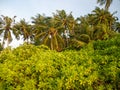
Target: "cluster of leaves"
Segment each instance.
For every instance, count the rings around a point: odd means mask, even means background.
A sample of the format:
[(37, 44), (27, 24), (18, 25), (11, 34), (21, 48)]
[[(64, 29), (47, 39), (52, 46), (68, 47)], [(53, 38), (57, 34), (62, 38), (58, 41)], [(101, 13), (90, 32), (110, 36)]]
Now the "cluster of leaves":
[(8, 48), (4, 50), (0, 53), (0, 90), (119, 90), (120, 88), (120, 56), (119, 51), (120, 53), (120, 46), (119, 48), (120, 42), (120, 35), (117, 36), (109, 40), (103, 41), (98, 41), (90, 43), (84, 48), (79, 51), (72, 50), (68, 50), (61, 52), (52, 51), (47, 47), (43, 45), (41, 46), (27, 45), (25, 44), (17, 48), (12, 50)]

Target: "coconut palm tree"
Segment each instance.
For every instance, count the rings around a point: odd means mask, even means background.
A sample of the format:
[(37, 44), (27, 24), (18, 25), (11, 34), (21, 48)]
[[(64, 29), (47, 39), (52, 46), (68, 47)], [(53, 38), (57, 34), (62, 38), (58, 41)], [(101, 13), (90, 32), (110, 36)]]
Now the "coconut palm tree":
[(116, 17), (114, 17), (114, 14), (117, 12), (112, 13), (112, 15), (109, 11), (102, 9), (101, 9), (97, 7), (95, 10), (94, 9), (91, 15), (92, 15), (91, 21), (90, 19), (91, 23), (92, 27), (93, 25), (93, 31), (94, 29), (93, 34), (94, 39), (107, 39), (109, 37), (114, 36), (111, 34), (115, 33), (112, 31), (114, 31), (112, 27), (113, 27), (113, 26), (116, 21)]
[(97, 4), (98, 3), (101, 5), (105, 5), (105, 10), (108, 10), (110, 6), (113, 1), (114, 0), (97, 0)]
[(65, 44), (66, 42), (66, 47), (69, 45), (70, 37), (71, 36), (75, 35), (74, 34), (74, 30), (76, 22), (73, 16), (72, 17), (72, 13), (68, 14), (63, 10), (57, 10), (57, 13), (53, 13), (55, 23), (59, 26), (58, 27), (62, 28), (60, 30), (59, 28), (59, 33), (61, 33), (63, 37)]
[(68, 14), (63, 10), (57, 10), (57, 12), (55, 13), (53, 13), (54, 19), (57, 24), (57, 25), (62, 26), (62, 31), (63, 29), (62, 33), (63, 32), (68, 29), (71, 31), (73, 31), (74, 27), (75, 27), (75, 23), (76, 23), (74, 18), (72, 14), (73, 13)]
[(41, 38), (39, 36), (41, 33), (49, 31), (48, 30), (48, 26), (49, 24), (50, 26), (49, 21), (51, 18), (52, 17), (47, 17), (44, 15), (37, 14), (35, 17), (32, 17), (33, 22), (32, 20), (33, 26), (32, 24), (33, 30), (32, 32), (34, 36), (34, 40), (33, 40), (35, 45), (40, 45), (41, 43), (41, 39), (40, 41)]
[(41, 40), (43, 44), (44, 44), (50, 47), (52, 49), (50, 50), (55, 50), (59, 51), (63, 50), (61, 49), (64, 48), (64, 42), (61, 36), (58, 34), (57, 29), (56, 29), (52, 27), (50, 28), (48, 28), (50, 29), (46, 32), (41, 33), (40, 37), (41, 35), (42, 39)]
[(7, 42), (7, 47), (12, 41), (12, 32), (16, 37), (18, 39), (19, 39), (18, 36), (16, 36), (16, 31), (15, 31), (12, 29), (13, 25), (15, 22), (15, 20), (16, 16), (15, 16), (12, 18), (11, 18), (7, 16), (3, 16), (2, 14), (2, 24), (0, 30), (0, 35), (3, 35), (3, 41), (2, 45), (4, 48), (4, 44), (6, 40)]
[(33, 18), (34, 28), (33, 32), (35, 36), (35, 40), (37, 40), (41, 43), (39, 44), (44, 44), (50, 47), (52, 49), (50, 50), (55, 50), (59, 51), (63, 50), (61, 49), (64, 48), (64, 42), (60, 34), (59, 33), (59, 29), (60, 29), (56, 24), (53, 18), (40, 15), (39, 15), (35, 18)]
[(91, 40), (93, 40), (93, 26), (91, 22), (90, 23), (91, 19), (91, 15), (87, 15), (83, 17), (82, 16), (76, 19), (81, 23), (77, 24), (77, 27), (79, 28), (76, 28), (75, 33), (75, 37), (77, 40), (81, 40), (87, 43)]
[(53, 13), (54, 19), (58, 25), (61, 25), (63, 29), (63, 33), (65, 29), (66, 30), (68, 27), (68, 18), (66, 12), (63, 10), (57, 10), (57, 13)]
[(115, 21), (115, 19), (114, 14), (117, 12), (115, 12), (111, 14), (110, 12), (103, 9), (101, 9), (98, 7), (96, 7), (95, 11), (94, 9), (92, 15), (94, 16), (92, 22), (93, 20), (94, 25), (97, 24), (102, 24), (100, 23), (105, 24), (111, 27), (111, 23), (112, 25)]
[[(92, 19), (93, 22), (92, 23), (95, 26), (95, 28), (97, 27), (97, 29), (94, 30), (98, 30), (98, 27), (105, 26), (106, 29), (107, 29), (107, 32), (106, 33), (108, 33), (112, 31), (112, 27), (116, 20), (114, 16), (115, 13), (111, 14), (109, 11), (106, 11), (107, 10), (101, 9), (97, 7), (95, 10), (94, 9), (92, 14), (93, 15), (93, 18)], [(101, 28), (103, 30), (103, 28)], [(99, 25), (101, 25), (99, 26)], [(105, 25), (106, 25), (106, 26)], [(107, 28), (106, 27), (107, 27)], [(95, 32), (96, 32), (96, 31)]]
[(19, 21), (21, 22), (16, 23), (13, 28), (13, 29), (17, 31), (18, 35), (22, 35), (23, 36), (23, 40), (27, 42), (27, 44), (30, 43), (29, 41), (32, 35), (32, 30), (31, 32), (32, 28), (31, 30), (31, 25), (28, 24), (25, 20), (26, 19), (22, 19), (22, 20)]
[(92, 13), (87, 15), (83, 17), (78, 18), (78, 20), (81, 22), (76, 26), (79, 27), (75, 32), (75, 36), (77, 40), (81, 40), (87, 43), (92, 40), (102, 39), (106, 39), (111, 36), (112, 36), (113, 32), (113, 31), (112, 27), (116, 20), (115, 21), (114, 13), (112, 15), (110, 12), (103, 9), (101, 9), (97, 7)]

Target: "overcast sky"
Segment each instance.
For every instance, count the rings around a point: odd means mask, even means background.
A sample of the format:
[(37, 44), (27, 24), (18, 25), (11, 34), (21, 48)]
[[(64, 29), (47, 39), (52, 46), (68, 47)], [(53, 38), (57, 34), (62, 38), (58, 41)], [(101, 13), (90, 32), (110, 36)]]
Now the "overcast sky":
[[(56, 10), (60, 10), (64, 9), (67, 13), (70, 13), (72, 11), (73, 16), (76, 17), (87, 15), (88, 13), (92, 13), (90, 12), (95, 9), (96, 6), (100, 6), (97, 4), (97, 0), (0, 0), (0, 15), (3, 15), (12, 17), (16, 15), (17, 16), (16, 20), (19, 21), (21, 19), (25, 18), (27, 22), (28, 21), (32, 20), (31, 19), (31, 17), (33, 17), (39, 13), (39, 14), (43, 14), (43, 13), (47, 16), (51, 16), (53, 15), (51, 14), (56, 12)], [(115, 12), (113, 11), (117, 11), (119, 12), (115, 15), (118, 17), (119, 17), (119, 22), (120, 20), (120, 0), (113, 0), (113, 2), (110, 8), (111, 13)], [(15, 47), (19, 45), (21, 43), (21, 39), (19, 42), (14, 40), (14, 42), (10, 44)]]
[[(32, 17), (38, 14), (39, 12), (39, 14), (43, 14), (43, 13), (47, 16), (51, 16), (53, 12), (56, 12), (56, 10), (61, 10), (63, 9), (68, 13), (72, 11), (74, 17), (78, 17), (82, 15), (82, 16), (87, 14), (90, 13), (91, 13), (91, 11), (95, 9), (96, 6), (100, 6), (97, 4), (97, 0), (0, 0), (0, 14), (1, 14), (12, 17), (15, 15), (16, 15), (18, 20), (24, 18), (28, 20), (29, 21), (31, 17)], [(120, 16), (120, 1), (118, 0), (113, 0), (113, 2), (110, 8), (110, 10), (111, 12), (118, 11), (117, 16)]]

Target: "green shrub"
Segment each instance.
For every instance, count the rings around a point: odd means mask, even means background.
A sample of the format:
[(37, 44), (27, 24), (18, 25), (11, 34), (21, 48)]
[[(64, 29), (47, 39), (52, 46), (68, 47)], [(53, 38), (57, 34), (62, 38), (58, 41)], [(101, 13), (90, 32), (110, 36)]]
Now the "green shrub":
[[(118, 45), (116, 45), (120, 42), (116, 40), (118, 39), (116, 38), (106, 41), (99, 41), (92, 43), (88, 44), (88, 46), (82, 49), (77, 51), (73, 50), (67, 50), (62, 52), (58, 52), (49, 50), (46, 46), (45, 46), (23, 45), (17, 48), (12, 50), (8, 48), (4, 50), (0, 53), (0, 90), (119, 90), (120, 88), (120, 54), (119, 56), (120, 49)], [(114, 42), (114, 44), (107, 46), (106, 44), (110, 42)], [(104, 44), (106, 45), (103, 49)]]

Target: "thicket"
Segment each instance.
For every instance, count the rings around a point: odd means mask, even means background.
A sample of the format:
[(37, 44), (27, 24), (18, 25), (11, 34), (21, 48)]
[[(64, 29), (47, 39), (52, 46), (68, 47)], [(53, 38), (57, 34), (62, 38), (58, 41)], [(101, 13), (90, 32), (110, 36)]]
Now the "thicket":
[(115, 37), (108, 40), (104, 40), (102, 41), (100, 40), (89, 43), (88, 45), (80, 50), (76, 51), (77, 50), (67, 50), (62, 52), (58, 52), (50, 50), (49, 48), (43, 45), (41, 46), (28, 45), (26, 44), (20, 46), (14, 49), (8, 48), (7, 48), (0, 52), (0, 90), (119, 90), (120, 88), (120, 45), (120, 35), (115, 36)]

